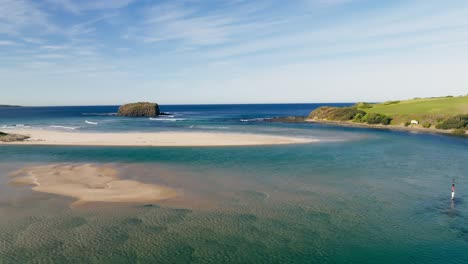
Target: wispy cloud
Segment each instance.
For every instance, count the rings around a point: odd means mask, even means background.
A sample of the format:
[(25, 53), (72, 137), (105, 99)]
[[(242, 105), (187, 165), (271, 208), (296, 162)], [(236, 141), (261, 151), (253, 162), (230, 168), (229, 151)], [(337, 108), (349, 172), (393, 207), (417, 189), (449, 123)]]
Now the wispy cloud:
[(352, 3), (350, 2), (355, 2), (358, 0), (305, 0), (305, 2), (311, 5), (316, 6), (329, 6), (327, 7), (333, 6), (337, 6)]
[(87, 11), (117, 9), (123, 8), (136, 1), (134, 0), (102, 0), (98, 1), (94, 0), (82, 0), (78, 1), (66, 0), (46, 0), (50, 3), (68, 12), (78, 15), (83, 13)]
[(12, 35), (19, 35), (25, 31), (37, 30), (38, 28), (40, 32), (51, 32), (57, 28), (51, 23), (49, 21), (47, 13), (43, 12), (36, 4), (25, 0), (0, 0), (0, 33)]
[(0, 40), (0, 46), (9, 46), (16, 45), (17, 43), (12, 41), (8, 41)]
[[(198, 45), (211, 45), (224, 43), (234, 39), (242, 34), (251, 34), (256, 31), (264, 30), (268, 30), (273, 23), (279, 23), (278, 19), (263, 15), (259, 12), (269, 6), (261, 2), (254, 4), (243, 1), (228, 1), (223, 4), (219, 4), (211, 6), (209, 11), (203, 11), (204, 5), (202, 4), (188, 1), (188, 2), (171, 3), (166, 3), (155, 5), (145, 12), (145, 19), (141, 29), (143, 35), (142, 39), (146, 42), (179, 41), (189, 44)], [(252, 15), (257, 12), (257, 17)]]
[(324, 24), (317, 28), (313, 28), (299, 32), (285, 32), (265, 38), (251, 38), (247, 41), (221, 47), (216, 47), (207, 51), (203, 55), (208, 58), (224, 59), (229, 58), (238, 58), (242, 61), (247, 54), (251, 58), (256, 56), (269, 57), (279, 57), (286, 53), (289, 59), (300, 58), (306, 56), (318, 56), (338, 54), (371, 53), (378, 50), (382, 52), (415, 47), (421, 47), (439, 45), (444, 43), (461, 42), (468, 40), (468, 36), (462, 32), (468, 32), (468, 24), (465, 19), (468, 15), (468, 8), (449, 7), (439, 10), (434, 14), (428, 15), (417, 5), (406, 4), (398, 8), (368, 14), (362, 17), (351, 17), (345, 20)]

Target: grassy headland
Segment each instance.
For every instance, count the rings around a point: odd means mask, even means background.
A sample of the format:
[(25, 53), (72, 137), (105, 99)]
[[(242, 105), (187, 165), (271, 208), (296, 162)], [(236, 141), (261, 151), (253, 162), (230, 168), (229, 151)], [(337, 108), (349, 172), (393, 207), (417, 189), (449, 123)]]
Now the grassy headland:
[(468, 129), (468, 96), (460, 96), (456, 97), (448, 96), (447, 97), (427, 98), (417, 98), (409, 100), (399, 101), (390, 101), (382, 103), (373, 104), (369, 103), (359, 103), (353, 106), (347, 107), (321, 107), (311, 112), (307, 119), (313, 121), (352, 124), (377, 127), (383, 126), (422, 130), (437, 132), (460, 134), (465, 134)]

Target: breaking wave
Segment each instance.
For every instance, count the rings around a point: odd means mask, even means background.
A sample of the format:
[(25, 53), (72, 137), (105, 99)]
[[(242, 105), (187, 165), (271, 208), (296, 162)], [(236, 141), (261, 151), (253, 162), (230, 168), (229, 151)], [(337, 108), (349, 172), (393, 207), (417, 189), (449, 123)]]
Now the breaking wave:
[(183, 118), (151, 118), (151, 117), (148, 119), (155, 121), (181, 121), (186, 119)]
[(70, 130), (74, 130), (78, 128), (78, 127), (63, 126), (57, 125), (52, 125), (48, 127), (54, 128), (65, 129)]
[(81, 113), (82, 115), (87, 116), (115, 116), (118, 114), (116, 113)]

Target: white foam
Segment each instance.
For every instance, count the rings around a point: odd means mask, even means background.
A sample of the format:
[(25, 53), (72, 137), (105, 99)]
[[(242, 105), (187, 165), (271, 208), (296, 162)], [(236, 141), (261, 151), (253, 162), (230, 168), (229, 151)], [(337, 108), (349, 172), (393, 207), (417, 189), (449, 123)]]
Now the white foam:
[(0, 128), (5, 129), (18, 129), (18, 128), (22, 129), (26, 128), (30, 128), (30, 126), (22, 124), (17, 124), (15, 125), (2, 125)]
[(48, 126), (52, 128), (57, 128), (70, 130), (74, 130), (78, 127), (61, 126), (59, 125), (50, 125), (52, 126)]
[(254, 122), (263, 121), (266, 119), (264, 118), (255, 118), (251, 119), (242, 119), (239, 121), (244, 122)]
[(81, 113), (82, 115), (87, 116), (115, 116), (118, 114), (116, 113)]
[(93, 125), (98, 125), (98, 123), (97, 122), (93, 122), (86, 120), (85, 119), (85, 123)]
[(155, 121), (181, 121), (186, 119), (183, 118), (160, 118), (162, 117), (155, 118), (151, 118), (151, 117), (148, 119)]
[(223, 126), (196, 126), (192, 125), (191, 127), (190, 125), (190, 128), (194, 128), (207, 129), (221, 129), (219, 130), (229, 129), (229, 127)]

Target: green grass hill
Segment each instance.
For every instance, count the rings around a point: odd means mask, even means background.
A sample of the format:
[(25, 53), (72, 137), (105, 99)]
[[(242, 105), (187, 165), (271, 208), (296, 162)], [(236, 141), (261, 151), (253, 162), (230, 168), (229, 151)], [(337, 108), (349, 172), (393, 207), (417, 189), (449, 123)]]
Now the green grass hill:
[[(312, 111), (308, 118), (312, 119), (323, 120), (356, 122), (360, 123), (389, 125), (400, 126), (408, 126), (426, 128), (453, 129), (455, 133), (468, 130), (468, 95), (455, 97), (451, 96), (432, 98), (417, 98), (409, 100), (397, 101), (390, 101), (376, 104), (366, 103), (359, 103), (350, 107), (322, 107)], [(411, 124), (412, 119), (418, 121), (418, 124)]]

